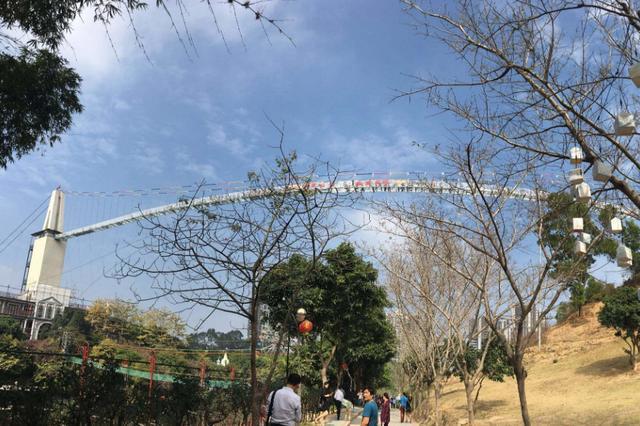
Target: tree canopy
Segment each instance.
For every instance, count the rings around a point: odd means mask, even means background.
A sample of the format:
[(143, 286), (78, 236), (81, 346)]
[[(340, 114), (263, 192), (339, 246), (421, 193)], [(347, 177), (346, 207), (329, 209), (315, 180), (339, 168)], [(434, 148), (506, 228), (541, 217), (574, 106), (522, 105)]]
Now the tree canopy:
[(637, 368), (638, 359), (640, 351), (640, 302), (637, 289), (628, 286), (624, 286), (616, 289), (614, 293), (608, 296), (604, 300), (604, 305), (598, 316), (600, 323), (604, 326), (616, 329), (616, 335), (621, 337), (627, 344), (625, 351), (629, 356), (629, 361), (634, 370)]
[(360, 384), (376, 385), (383, 379), (384, 366), (395, 354), (395, 338), (393, 330), (386, 317), (385, 308), (390, 306), (385, 290), (376, 284), (377, 271), (370, 262), (365, 261), (350, 243), (343, 243), (334, 249), (327, 251), (320, 261), (314, 263), (301, 256), (294, 256), (287, 262), (274, 270), (262, 291), (261, 301), (267, 308), (265, 318), (273, 328), (291, 330), (295, 333), (295, 311), (302, 306), (307, 312), (307, 316), (314, 324), (314, 329), (310, 338), (304, 340), (303, 346), (312, 346), (323, 355), (315, 363), (316, 370), (323, 370), (321, 380), (327, 380), (327, 372), (330, 368), (337, 381), (340, 371), (339, 365), (346, 365), (353, 378)]
[(230, 349), (248, 349), (250, 342), (245, 338), (240, 330), (232, 330), (227, 332), (217, 331), (213, 328), (207, 330), (202, 332), (193, 333), (187, 336), (187, 342), (189, 347), (193, 349), (221, 350)]

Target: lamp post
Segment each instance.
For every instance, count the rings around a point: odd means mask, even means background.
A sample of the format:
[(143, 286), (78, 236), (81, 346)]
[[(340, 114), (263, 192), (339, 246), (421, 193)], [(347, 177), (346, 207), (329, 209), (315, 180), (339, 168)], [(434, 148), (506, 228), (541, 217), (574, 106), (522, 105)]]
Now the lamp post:
[(296, 320), (298, 324), (304, 321), (306, 317), (306, 310), (303, 308), (299, 308), (296, 313)]
[[(305, 321), (307, 313), (305, 309), (301, 307), (296, 311), (295, 316), (296, 323), (298, 330), (302, 323), (308, 322), (310, 321)], [(288, 378), (289, 372), (289, 359), (290, 347), (291, 329), (287, 326), (288, 341), (287, 342), (286, 366), (286, 375)]]

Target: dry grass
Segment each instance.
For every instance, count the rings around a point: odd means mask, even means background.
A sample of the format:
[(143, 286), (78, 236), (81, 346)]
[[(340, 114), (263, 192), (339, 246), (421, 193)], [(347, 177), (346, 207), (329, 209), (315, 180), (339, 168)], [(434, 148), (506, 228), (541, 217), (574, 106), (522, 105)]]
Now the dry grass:
[[(585, 308), (582, 318), (574, 317), (561, 325), (554, 327), (547, 332), (541, 350), (533, 348), (527, 356), (528, 379), (526, 383), (529, 408), (534, 424), (545, 425), (640, 425), (640, 373), (633, 373), (630, 369), (626, 355), (623, 351), (624, 342), (614, 336), (612, 331), (598, 325), (596, 314), (601, 305), (593, 305)], [(478, 424), (484, 425), (497, 424), (502, 425), (521, 424), (518, 396), (515, 381), (510, 379), (504, 383), (486, 382), (481, 392), (477, 408)], [(462, 423), (466, 420), (464, 391), (458, 383), (452, 382), (445, 390), (444, 405), (448, 418), (453, 420), (453, 424)]]

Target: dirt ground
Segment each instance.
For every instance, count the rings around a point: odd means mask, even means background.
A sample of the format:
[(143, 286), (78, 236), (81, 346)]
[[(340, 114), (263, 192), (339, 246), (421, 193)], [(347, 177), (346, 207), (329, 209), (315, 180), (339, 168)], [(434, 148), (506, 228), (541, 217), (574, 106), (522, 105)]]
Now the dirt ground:
[[(630, 369), (622, 340), (614, 336), (612, 330), (601, 327), (597, 321), (596, 314), (602, 305), (593, 305), (585, 308), (581, 318), (574, 317), (562, 325), (551, 328), (545, 335), (545, 341), (540, 350), (533, 348), (527, 356), (528, 377), (526, 384), (529, 410), (535, 425), (640, 425), (640, 372), (634, 373)], [(521, 424), (516, 383), (512, 378), (503, 383), (485, 382), (478, 403), (476, 417), (480, 425), (514, 425)], [(444, 405), (450, 424), (464, 424), (466, 420), (464, 391), (461, 385), (452, 381), (445, 391)]]

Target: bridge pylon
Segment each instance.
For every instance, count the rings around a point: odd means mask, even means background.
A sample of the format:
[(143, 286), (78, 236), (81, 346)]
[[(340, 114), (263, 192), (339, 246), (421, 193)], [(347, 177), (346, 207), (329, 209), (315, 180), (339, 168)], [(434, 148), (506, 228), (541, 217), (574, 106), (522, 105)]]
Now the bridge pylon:
[(34, 238), (32, 252), (28, 261), (25, 286), (22, 298), (36, 303), (35, 310), (36, 319), (34, 321), (31, 334), (36, 336), (41, 323), (50, 323), (55, 315), (69, 305), (72, 290), (61, 288), (61, 280), (66, 249), (66, 241), (54, 238), (63, 232), (64, 218), (64, 193), (58, 188), (52, 192), (43, 227), (40, 231), (32, 234)]

